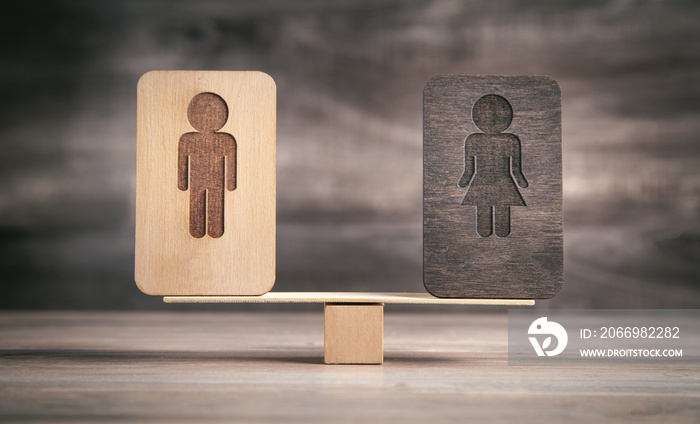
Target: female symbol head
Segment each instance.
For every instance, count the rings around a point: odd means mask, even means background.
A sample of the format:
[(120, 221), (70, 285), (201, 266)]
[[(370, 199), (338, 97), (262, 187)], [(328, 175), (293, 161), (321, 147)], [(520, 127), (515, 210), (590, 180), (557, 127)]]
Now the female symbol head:
[(511, 105), (504, 97), (494, 94), (490, 94), (484, 96), (477, 100), (472, 109), (472, 118), (475, 125), (482, 131), (489, 134), (495, 134), (504, 131), (511, 124), (513, 116), (513, 111)]
[(226, 103), (221, 97), (216, 94), (208, 92), (204, 92), (193, 97), (188, 105), (187, 114), (188, 119), (193, 128), (201, 132), (210, 132), (217, 131), (223, 127), (228, 118), (228, 108)]

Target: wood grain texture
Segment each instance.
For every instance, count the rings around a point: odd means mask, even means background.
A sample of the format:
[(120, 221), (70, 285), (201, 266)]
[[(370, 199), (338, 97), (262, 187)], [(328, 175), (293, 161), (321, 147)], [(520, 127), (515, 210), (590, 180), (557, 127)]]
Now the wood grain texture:
[(332, 304), (326, 303), (324, 307), (324, 363), (329, 364), (383, 364), (383, 304), (350, 305), (346, 304)]
[(273, 80), (266, 74), (258, 72), (195, 71), (152, 71), (142, 77), (138, 85), (137, 127), (136, 250), (135, 280), (140, 290), (153, 295), (259, 295), (270, 290), (275, 282), (276, 186), (276, 88)]
[(534, 306), (534, 300), (520, 299), (477, 299), (455, 298), (438, 298), (427, 293), (383, 293), (361, 292), (269, 292), (259, 296), (164, 296), (164, 302), (169, 303), (376, 303), (454, 305), (497, 305), (520, 306)]
[(549, 77), (439, 76), (428, 81), (424, 90), (424, 285), (429, 292), (440, 297), (501, 298), (552, 298), (563, 285), (562, 163), (561, 154), (561, 96), (558, 84)]
[(40, 422), (44, 423), (91, 422), (130, 423), (276, 422), (445, 423), (455, 422), (502, 423), (698, 423), (700, 363), (696, 357), (684, 366), (664, 365), (568, 366), (560, 367), (508, 366), (507, 314), (431, 313), (387, 313), (384, 320), (385, 357), (383, 366), (323, 366), (323, 312), (300, 313), (240, 312), (68, 312), (64, 311), (0, 312), (0, 422)]

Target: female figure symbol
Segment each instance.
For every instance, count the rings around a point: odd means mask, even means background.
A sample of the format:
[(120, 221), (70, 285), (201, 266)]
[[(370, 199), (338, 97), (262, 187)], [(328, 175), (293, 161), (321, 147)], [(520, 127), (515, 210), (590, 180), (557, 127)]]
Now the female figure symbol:
[(521, 143), (516, 135), (501, 132), (508, 128), (512, 121), (513, 113), (510, 103), (502, 96), (492, 94), (481, 97), (472, 107), (472, 117), (474, 124), (484, 133), (474, 133), (468, 136), (465, 142), (465, 170), (458, 184), (459, 187), (469, 187), (461, 203), (463, 205), (477, 205), (477, 233), (482, 237), (489, 237), (494, 231), (500, 238), (510, 235), (510, 206), (527, 206), (517, 187), (526, 188), (528, 184), (521, 170)]

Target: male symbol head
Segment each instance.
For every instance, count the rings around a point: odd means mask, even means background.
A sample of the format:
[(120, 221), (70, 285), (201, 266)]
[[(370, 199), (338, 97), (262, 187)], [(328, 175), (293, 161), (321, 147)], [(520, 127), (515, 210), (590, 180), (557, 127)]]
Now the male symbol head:
[(215, 132), (222, 128), (228, 119), (228, 108), (226, 103), (221, 97), (216, 94), (208, 92), (204, 92), (193, 97), (188, 105), (187, 114), (188, 119), (193, 128), (201, 132)]
[(501, 132), (508, 128), (512, 121), (513, 117), (513, 111), (511, 105), (504, 97), (494, 94), (490, 94), (484, 96), (477, 100), (472, 109), (472, 118), (475, 125), (482, 131), (488, 134), (496, 134)]

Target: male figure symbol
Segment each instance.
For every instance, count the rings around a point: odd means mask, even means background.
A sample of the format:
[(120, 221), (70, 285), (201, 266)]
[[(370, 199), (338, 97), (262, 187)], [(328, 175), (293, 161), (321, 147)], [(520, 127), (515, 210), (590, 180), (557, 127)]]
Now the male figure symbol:
[(222, 237), (224, 230), (224, 187), (230, 191), (236, 189), (236, 140), (231, 134), (218, 132), (228, 120), (228, 106), (221, 97), (213, 93), (206, 92), (195, 95), (188, 105), (187, 116), (190, 123), (197, 131), (184, 134), (179, 138), (178, 159), (178, 188), (183, 191), (190, 190), (190, 204), (189, 233), (196, 238), (200, 238), (207, 234), (213, 238)]
[(457, 186), (468, 188), (461, 205), (477, 205), (477, 233), (483, 237), (489, 237), (494, 231), (500, 238), (510, 235), (510, 206), (526, 206), (515, 182), (522, 188), (527, 188), (528, 184), (521, 170), (521, 143), (516, 135), (501, 132), (508, 128), (512, 121), (513, 113), (510, 103), (501, 96), (492, 94), (481, 97), (472, 107), (472, 117), (474, 124), (484, 133), (474, 133), (468, 136), (465, 142), (465, 170)]

